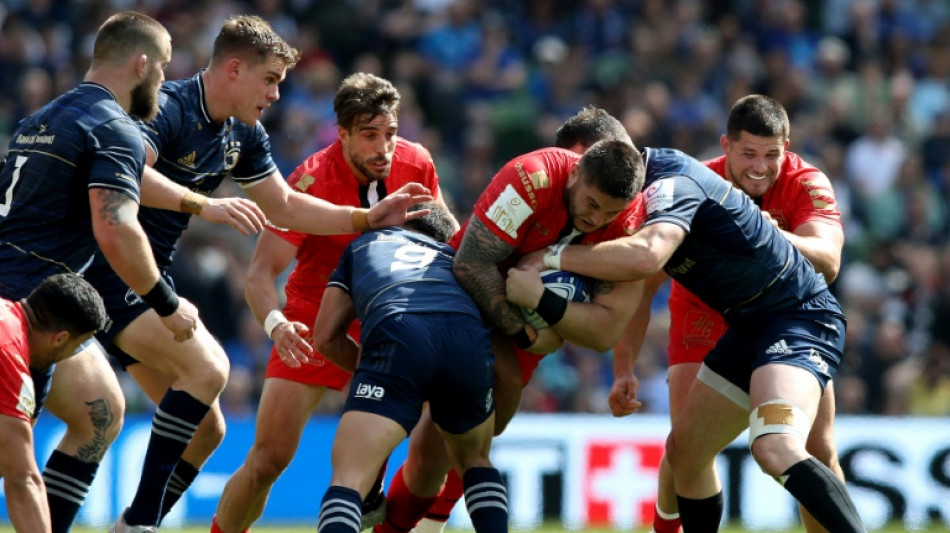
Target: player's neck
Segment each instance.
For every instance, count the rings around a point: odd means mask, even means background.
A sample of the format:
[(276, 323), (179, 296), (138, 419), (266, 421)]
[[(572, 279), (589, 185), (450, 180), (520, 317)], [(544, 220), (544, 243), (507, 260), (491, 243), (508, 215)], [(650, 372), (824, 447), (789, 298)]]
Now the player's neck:
[(119, 105), (128, 113), (131, 108), (131, 88), (126, 88), (116, 73), (108, 69), (103, 68), (89, 69), (83, 79), (83, 82), (88, 82), (97, 84), (102, 86), (109, 90)]
[(203, 97), (205, 101), (203, 103), (208, 112), (210, 118), (216, 124), (223, 124), (231, 115), (231, 111), (227, 103), (227, 98), (221, 98), (220, 95), (225, 94), (226, 87), (218, 80), (217, 70), (210, 66), (200, 73), (201, 80), (204, 87)]

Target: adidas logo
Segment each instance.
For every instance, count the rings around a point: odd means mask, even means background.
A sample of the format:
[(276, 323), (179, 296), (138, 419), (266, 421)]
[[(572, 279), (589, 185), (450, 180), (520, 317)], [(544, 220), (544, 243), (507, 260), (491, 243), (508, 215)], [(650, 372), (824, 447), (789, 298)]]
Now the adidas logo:
[(792, 350), (788, 346), (785, 340), (781, 338), (781, 340), (775, 343), (768, 348), (765, 353), (768, 355), (780, 354), (787, 355), (791, 354)]
[(189, 168), (194, 168), (196, 159), (196, 152), (192, 151), (191, 153), (184, 156), (178, 159), (178, 161), (180, 164)]

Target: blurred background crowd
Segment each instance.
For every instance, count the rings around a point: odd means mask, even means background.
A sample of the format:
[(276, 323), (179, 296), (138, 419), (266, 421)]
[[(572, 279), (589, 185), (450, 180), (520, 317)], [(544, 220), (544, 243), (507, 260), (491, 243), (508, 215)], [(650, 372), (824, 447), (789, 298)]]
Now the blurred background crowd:
[[(174, 52), (167, 79), (188, 78), (207, 64), (218, 28), (229, 15), (248, 13), (264, 16), (304, 57), (281, 86), (281, 98), (264, 117), (279, 168), (287, 177), (301, 160), (337, 138), (332, 101), (342, 76), (364, 70), (391, 79), (401, 91), (400, 136), (423, 144), (432, 152), (448, 203), (463, 220), (486, 183), (508, 158), (552, 143), (556, 126), (587, 104), (597, 104), (622, 120), (638, 146), (673, 146), (701, 159), (717, 156), (727, 112), (736, 98), (752, 92), (770, 95), (784, 104), (792, 120), (791, 149), (823, 170), (831, 178), (844, 219), (846, 242), (842, 272), (832, 288), (848, 312), (847, 354), (836, 378), (839, 413), (950, 416), (950, 113), (950, 2), (935, 0), (469, 0), (0, 0), (0, 154), (18, 120), (78, 83), (87, 69), (96, 28), (113, 11), (132, 8), (155, 16), (172, 32)], [(179, 247), (173, 272), (180, 292), (197, 304), (209, 329), (221, 340), (231, 359), (232, 374), (221, 403), (228, 414), (253, 413), (271, 344), (242, 302), (244, 274), (255, 240), (195, 219)], [(525, 393), (522, 410), (538, 412), (607, 412), (606, 398), (612, 381), (611, 355), (569, 346), (547, 357)], [(663, 290), (656, 300), (648, 339), (637, 365), (645, 411), (666, 412), (665, 353), (668, 324)], [(128, 387), (130, 410), (150, 407), (134, 386)], [(340, 394), (320, 404), (324, 413), (340, 409)], [(229, 183), (218, 194), (241, 194)]]

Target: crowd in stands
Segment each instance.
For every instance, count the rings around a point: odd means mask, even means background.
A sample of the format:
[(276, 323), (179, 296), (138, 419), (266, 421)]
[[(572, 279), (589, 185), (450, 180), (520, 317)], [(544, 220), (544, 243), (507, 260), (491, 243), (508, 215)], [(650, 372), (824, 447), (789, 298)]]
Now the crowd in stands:
[[(848, 313), (847, 353), (837, 377), (838, 413), (950, 416), (950, 3), (939, 0), (493, 0), (3, 0), (0, 9), (0, 153), (18, 120), (78, 83), (88, 66), (95, 29), (110, 13), (133, 8), (158, 18), (173, 34), (174, 55), (165, 77), (183, 79), (207, 64), (217, 30), (229, 14), (260, 14), (302, 52), (302, 60), (281, 86), (281, 100), (264, 114), (279, 168), (286, 177), (308, 155), (334, 141), (337, 132), (331, 100), (343, 75), (366, 70), (391, 79), (401, 92), (400, 136), (422, 143), (432, 152), (449, 204), (463, 220), (486, 183), (508, 158), (552, 143), (556, 127), (586, 104), (598, 104), (622, 120), (638, 146), (673, 146), (701, 159), (719, 155), (726, 114), (735, 99), (750, 92), (771, 95), (787, 108), (792, 124), (790, 149), (821, 168), (833, 182), (844, 219), (846, 242), (843, 267), (833, 289)], [(254, 240), (195, 219), (181, 244), (174, 269), (181, 293), (196, 302), (208, 327), (223, 343), (232, 361), (231, 379), (221, 401), (228, 413), (252, 413), (270, 343), (243, 303), (243, 278)], [(525, 392), (523, 410), (543, 412), (607, 412), (606, 397), (612, 380), (611, 357), (570, 346), (548, 357)], [(638, 370), (645, 411), (665, 412), (665, 302), (660, 292)], [(132, 396), (129, 407), (146, 408), (146, 400)], [(323, 401), (320, 409), (333, 412), (340, 401)], [(235, 186), (223, 194), (241, 194)]]

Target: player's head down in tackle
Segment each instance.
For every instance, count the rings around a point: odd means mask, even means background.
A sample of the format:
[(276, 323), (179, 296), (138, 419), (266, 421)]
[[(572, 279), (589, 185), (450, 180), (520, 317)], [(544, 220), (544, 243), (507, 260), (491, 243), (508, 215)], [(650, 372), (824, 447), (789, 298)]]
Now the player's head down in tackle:
[(603, 140), (618, 140), (627, 142), (633, 146), (632, 140), (621, 122), (603, 109), (589, 105), (567, 120), (556, 130), (555, 146), (573, 151), (580, 154), (597, 142)]
[[(99, 28), (94, 42), (93, 55), (90, 72), (102, 69), (122, 70), (124, 75), (132, 77), (131, 96), (128, 112), (131, 116), (145, 120), (151, 120), (158, 113), (158, 102), (157, 93), (164, 79), (164, 68), (171, 59), (171, 38), (166, 29), (157, 21), (151, 17), (134, 11), (123, 11), (108, 18)], [(114, 91), (120, 87), (109, 87)]]
[(389, 174), (396, 145), (400, 93), (389, 81), (372, 74), (360, 72), (350, 75), (342, 81), (334, 100), (334, 109), (338, 124), (338, 137), (343, 147), (344, 157), (358, 179), (363, 183), (385, 179)]
[(726, 158), (726, 176), (739, 188), (753, 198), (760, 198), (778, 180), (785, 158), (785, 151), (788, 147), (790, 127), (787, 112), (779, 102), (768, 96), (753, 94), (739, 98), (730, 110), (727, 121), (726, 134), (720, 137), (720, 143)]
[(429, 213), (421, 217), (407, 221), (404, 225), (407, 229), (421, 233), (430, 237), (438, 242), (447, 243), (455, 233), (455, 227), (453, 221), (447, 212), (438, 204), (433, 202), (416, 204), (407, 211), (411, 212), (428, 209)]
[(30, 324), (31, 367), (41, 369), (72, 355), (80, 345), (105, 326), (108, 320), (103, 301), (97, 291), (80, 276), (75, 274), (57, 274), (47, 278), (24, 299), (22, 303)]
[(608, 140), (595, 143), (585, 152), (571, 173), (565, 193), (569, 212), (574, 228), (585, 233), (594, 231), (608, 224), (617, 217), (642, 188), (645, 177), (645, 165), (641, 153), (632, 143), (622, 140)]

